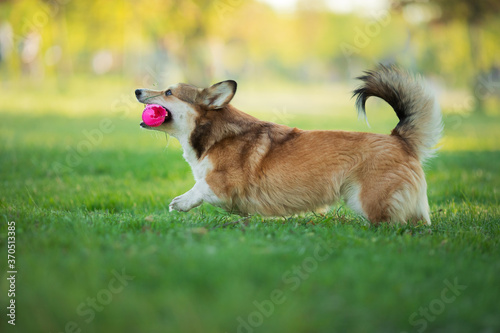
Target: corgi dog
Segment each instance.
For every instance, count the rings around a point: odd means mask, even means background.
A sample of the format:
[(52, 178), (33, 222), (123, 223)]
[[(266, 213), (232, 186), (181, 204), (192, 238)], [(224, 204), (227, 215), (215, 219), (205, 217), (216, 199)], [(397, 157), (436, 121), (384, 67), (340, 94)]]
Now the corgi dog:
[(422, 163), (431, 156), (442, 132), (441, 112), (434, 96), (423, 81), (396, 67), (380, 66), (358, 78), (363, 83), (354, 93), (358, 112), (365, 117), (365, 102), (371, 95), (384, 99), (394, 110), (400, 121), (389, 135), (358, 132), (315, 130), (303, 130), (260, 120), (239, 110), (230, 104), (238, 85), (232, 80), (220, 82), (208, 88), (200, 88), (184, 83), (175, 84), (163, 91), (138, 89), (134, 92), (139, 102), (147, 104), (159, 104), (167, 110), (166, 120), (159, 127), (150, 127), (141, 122), (142, 128), (166, 132), (179, 140), (183, 150), (183, 156), (192, 169), (196, 184), (188, 192), (173, 199), (169, 206), (170, 211), (188, 211), (204, 202), (241, 215), (284, 216), (325, 208), (343, 198), (348, 206), (374, 224), (382, 222), (402, 223), (422, 221), (430, 225), (427, 186)]

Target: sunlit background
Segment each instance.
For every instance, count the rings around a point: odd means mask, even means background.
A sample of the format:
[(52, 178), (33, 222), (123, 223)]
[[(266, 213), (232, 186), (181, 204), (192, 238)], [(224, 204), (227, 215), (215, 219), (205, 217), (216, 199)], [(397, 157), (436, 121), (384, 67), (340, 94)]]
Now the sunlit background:
[[(340, 105), (349, 102), (347, 94), (354, 86), (352, 79), (379, 63), (397, 63), (407, 69), (421, 73), (431, 80), (446, 112), (461, 112), (465, 111), (496, 112), (500, 93), (500, 2), (492, 0), (474, 1), (443, 0), (427, 1), (376, 0), (364, 1), (334, 0), (278, 0), (112, 1), (31, 0), (15, 1), (2, 0), (0, 4), (0, 70), (2, 91), (1, 110), (5, 111), (21, 104), (37, 113), (45, 104), (55, 112), (64, 104), (67, 112), (95, 112), (100, 108), (117, 109), (121, 93), (130, 93), (136, 87), (161, 87), (181, 81), (203, 86), (224, 79), (236, 79), (244, 93), (252, 91), (286, 93), (288, 85), (330, 87)], [(243, 105), (254, 109), (265, 107), (265, 103), (258, 104), (242, 100)], [(43, 91), (44, 103), (38, 101), (36, 90)]]

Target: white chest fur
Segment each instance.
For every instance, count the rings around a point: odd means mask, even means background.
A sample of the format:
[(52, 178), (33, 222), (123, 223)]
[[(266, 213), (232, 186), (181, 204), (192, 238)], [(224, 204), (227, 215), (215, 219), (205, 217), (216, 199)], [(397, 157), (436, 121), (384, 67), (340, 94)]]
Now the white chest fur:
[(201, 160), (198, 159), (196, 153), (189, 143), (189, 137), (183, 135), (178, 138), (183, 150), (183, 158), (187, 161), (191, 168), (196, 182), (201, 181), (199, 180), (204, 180), (207, 174), (212, 168), (212, 166), (208, 158), (204, 158)]

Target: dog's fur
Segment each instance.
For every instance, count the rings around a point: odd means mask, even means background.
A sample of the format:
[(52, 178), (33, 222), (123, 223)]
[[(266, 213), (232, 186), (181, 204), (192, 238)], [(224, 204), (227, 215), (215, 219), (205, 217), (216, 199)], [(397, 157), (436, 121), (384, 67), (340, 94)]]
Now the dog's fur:
[(229, 104), (236, 91), (236, 81), (223, 81), (205, 89), (185, 84), (177, 84), (164, 91), (135, 90), (139, 102), (160, 104), (168, 110), (168, 120), (158, 127), (152, 128), (142, 123), (142, 127), (166, 132), (178, 139), (184, 151), (183, 156), (191, 166), (196, 182), (193, 189), (171, 201), (170, 210), (187, 211), (205, 202), (239, 214), (260, 214), (266, 216), (281, 216), (320, 209), (331, 205), (341, 198), (345, 199), (347, 205), (373, 223), (386, 222), (397, 222), (401, 223), (423, 221), (430, 224), (427, 188), (422, 162), (431, 156), (433, 146), (438, 142), (442, 130), (440, 110), (433, 95), (420, 80), (394, 67), (380, 67), (359, 78), (364, 82), (354, 93), (358, 110), (363, 116), (366, 99), (371, 96), (382, 98), (392, 106), (400, 120), (390, 135), (339, 131), (307, 131), (259, 120), (237, 109)]

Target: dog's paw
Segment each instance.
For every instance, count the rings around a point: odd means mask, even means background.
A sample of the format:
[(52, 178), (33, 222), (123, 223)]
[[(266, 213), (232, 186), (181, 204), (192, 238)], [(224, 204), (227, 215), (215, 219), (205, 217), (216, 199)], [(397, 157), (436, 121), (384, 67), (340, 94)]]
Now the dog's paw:
[(187, 198), (183, 196), (179, 196), (179, 197), (174, 198), (169, 205), (169, 211), (171, 212), (173, 211), (186, 212), (193, 208), (193, 203), (190, 202), (189, 198)]

